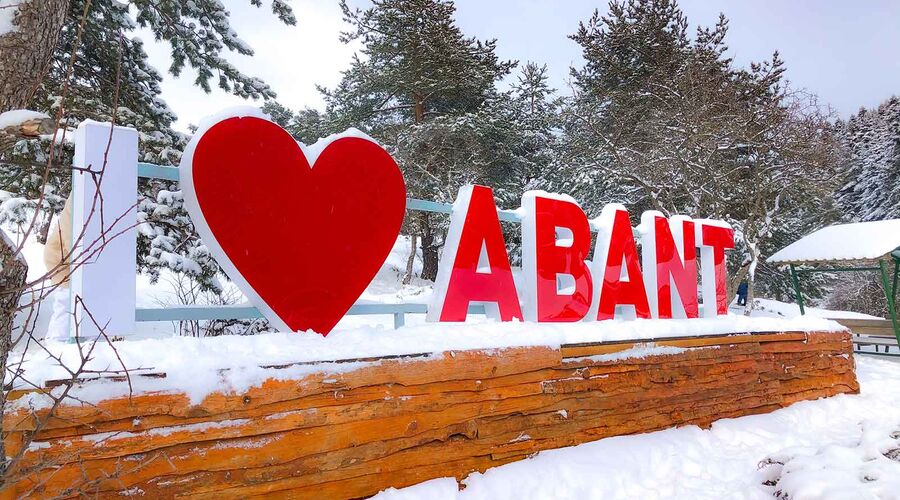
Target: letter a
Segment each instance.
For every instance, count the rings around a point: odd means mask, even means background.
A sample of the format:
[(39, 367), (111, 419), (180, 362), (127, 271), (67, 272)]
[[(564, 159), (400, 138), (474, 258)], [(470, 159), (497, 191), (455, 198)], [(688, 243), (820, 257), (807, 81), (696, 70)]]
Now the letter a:
[(451, 216), (451, 221), (435, 284), (433, 298), (428, 311), (427, 320), (447, 322), (465, 321), (470, 302), (484, 303), (487, 313), (504, 321), (523, 318), (491, 188), (477, 185), (468, 185), (460, 188)]
[(614, 319), (618, 306), (630, 306), (633, 310), (633, 316), (640, 318), (650, 318), (650, 311), (635, 241), (628, 213), (624, 206), (617, 204), (608, 204), (603, 209), (599, 218), (594, 220), (598, 231), (592, 264), (592, 273), (596, 282), (602, 280), (599, 284), (595, 284), (595, 295), (590, 316), (600, 320)]

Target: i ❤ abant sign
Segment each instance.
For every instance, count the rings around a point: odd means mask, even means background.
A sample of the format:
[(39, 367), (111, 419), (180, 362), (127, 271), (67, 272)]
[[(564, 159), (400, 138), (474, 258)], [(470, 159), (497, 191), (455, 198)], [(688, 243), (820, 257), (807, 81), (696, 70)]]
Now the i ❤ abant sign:
[[(280, 127), (259, 115), (224, 117), (199, 130), (183, 155), (181, 176), (186, 207), (204, 243), (228, 275), (276, 328), (291, 331), (313, 330), (326, 336), (358, 298), (383, 264), (399, 234), (405, 210), (406, 192), (402, 174), (390, 154), (362, 133), (344, 134), (305, 149)], [(568, 322), (631, 318), (699, 318), (698, 273), (705, 318), (727, 313), (725, 251), (734, 247), (734, 232), (726, 222), (675, 216), (668, 219), (658, 212), (643, 212), (638, 230), (641, 253), (625, 206), (608, 204), (597, 218), (590, 221), (577, 202), (568, 196), (529, 191), (522, 196), (522, 283), (515, 284), (491, 188), (472, 184), (459, 189), (427, 317), (429, 321), (464, 321), (470, 303), (484, 303), (487, 313), (503, 321)], [(590, 229), (598, 232), (592, 249)]]

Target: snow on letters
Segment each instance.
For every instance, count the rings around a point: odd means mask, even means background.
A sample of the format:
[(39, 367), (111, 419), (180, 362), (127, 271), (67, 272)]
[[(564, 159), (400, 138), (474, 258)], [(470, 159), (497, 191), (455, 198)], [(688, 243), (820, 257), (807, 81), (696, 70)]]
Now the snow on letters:
[[(707, 318), (727, 314), (725, 251), (734, 247), (734, 230), (724, 221), (691, 218), (678, 215), (668, 218), (658, 211), (645, 211), (636, 230), (632, 228), (627, 208), (619, 204), (606, 205), (598, 218), (590, 221), (576, 201), (568, 196), (535, 191), (527, 192), (522, 196), (522, 254), (523, 286), (516, 290), (492, 191), (489, 187), (468, 185), (461, 188), (452, 210), (450, 226), (428, 315), (428, 321), (465, 321), (469, 304), (483, 304), (488, 314), (503, 321), (567, 322), (603, 320), (617, 318), (697, 318), (701, 316), (700, 299), (704, 305), (702, 315)], [(591, 226), (597, 231), (591, 261)], [(634, 232), (640, 236), (641, 254), (639, 258)], [(698, 294), (698, 269), (701, 288)]]

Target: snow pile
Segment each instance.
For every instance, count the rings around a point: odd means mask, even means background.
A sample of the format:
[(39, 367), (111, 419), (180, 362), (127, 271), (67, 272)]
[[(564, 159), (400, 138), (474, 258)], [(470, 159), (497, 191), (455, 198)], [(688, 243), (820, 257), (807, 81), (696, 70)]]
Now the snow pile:
[[(35, 111), (20, 109), (16, 110), (12, 110), (0, 113), (0, 129), (17, 126), (29, 120), (42, 119), (50, 118), (47, 114)], [(2, 1), (0, 1), (0, 35), (3, 32), (2, 17), (5, 11), (2, 6)]]
[(774, 487), (778, 496), (793, 499), (813, 498), (818, 499), (873, 498), (900, 498), (900, 420), (888, 421), (867, 421), (859, 423), (863, 433), (857, 443), (831, 443), (818, 447), (801, 447), (782, 451), (766, 460), (762, 473), (772, 475), (766, 482)]
[(350, 127), (343, 132), (332, 134), (320, 139), (314, 143), (308, 145), (300, 144), (301, 148), (311, 168), (314, 168), (316, 160), (325, 149), (333, 142), (339, 139), (346, 138), (360, 138), (379, 145), (380, 143), (368, 135), (358, 129)]
[[(796, 317), (800, 316), (799, 306), (795, 303), (787, 303), (769, 299), (755, 299), (755, 307), (753, 311), (753, 316), (788, 317)], [(825, 309), (804, 306), (805, 315), (816, 317), (834, 319), (884, 319), (879, 317), (857, 312)], [(734, 311), (737, 312), (743, 311), (743, 306)]]
[[(771, 500), (777, 491), (793, 500), (829, 498), (899, 498), (900, 463), (883, 455), (898, 440), (889, 436), (900, 428), (900, 363), (866, 357), (857, 357), (861, 395), (842, 395), (814, 401), (804, 401), (771, 413), (716, 421), (708, 431), (690, 426), (637, 435), (613, 437), (577, 446), (542, 452), (535, 457), (468, 476), (461, 492), (454, 478), (435, 479), (402, 490), (390, 489), (375, 497), (381, 500), (432, 499), (505, 499), (538, 498), (571, 499), (596, 498), (627, 499), (709, 499), (734, 498)], [(779, 472), (775, 457), (787, 460)]]
[[(395, 329), (367, 326), (335, 331), (325, 338), (315, 333), (272, 333), (248, 336), (192, 337), (174, 337), (116, 342), (113, 347), (100, 341), (93, 350), (88, 367), (93, 370), (118, 370), (125, 366), (131, 369), (167, 373), (163, 379), (132, 377), (132, 383), (136, 391), (183, 391), (196, 403), (213, 391), (242, 391), (270, 377), (277, 378), (299, 376), (316, 371), (342, 371), (359, 364), (327, 362), (394, 355), (433, 353), (451, 350), (490, 349), (523, 346), (546, 346), (557, 347), (561, 344), (738, 333), (781, 331), (827, 331), (844, 329), (839, 324), (824, 319), (809, 317), (786, 319), (737, 316), (723, 316), (711, 319), (607, 321), (588, 323), (502, 323), (482, 318), (466, 323), (426, 324)], [(14, 354), (10, 362), (23, 370), (28, 383), (42, 387), (48, 380), (68, 379), (67, 372), (42, 350), (35, 349)], [(73, 395), (88, 401), (124, 394), (127, 383), (87, 384)], [(48, 350), (60, 356), (67, 367), (76, 368), (81, 360), (78, 344), (47, 341)], [(262, 366), (325, 362), (315, 365), (300, 365), (290, 369), (267, 369)], [(17, 386), (28, 387), (25, 381), (19, 381)]]
[(766, 260), (771, 263), (784, 263), (804, 261), (859, 260), (876, 259), (900, 248), (900, 219), (836, 225), (825, 227), (806, 236), (777, 252)]
[[(330, 363), (328, 359), (309, 363), (311, 356), (304, 357), (300, 354), (309, 342), (291, 342), (292, 338), (312, 339), (316, 334), (269, 334), (256, 336), (227, 336), (206, 338), (176, 337), (116, 342), (113, 348), (103, 341), (98, 342), (92, 351), (85, 369), (111, 373), (126, 367), (130, 370), (131, 385), (135, 394), (158, 391), (185, 394), (196, 405), (212, 392), (241, 392), (260, 385), (267, 379), (283, 380), (320, 372), (335, 374), (359, 368), (367, 364), (359, 362)], [(9, 363), (25, 371), (14, 383), (15, 387), (24, 389), (45, 386), (48, 381), (68, 380), (71, 375), (43, 350), (34, 349), (11, 355)], [(71, 397), (90, 403), (130, 394), (128, 383), (103, 380), (79, 385), (70, 392)], [(77, 344), (45, 341), (47, 350), (60, 358), (65, 365), (74, 370), (80, 365), (81, 357)], [(50, 400), (33, 394), (14, 402), (14, 407), (30, 406), (43, 408)], [(141, 377), (149, 373), (166, 373), (165, 378)], [(81, 348), (86, 354), (90, 349), (89, 342)], [(270, 368), (281, 365), (290, 365), (283, 368)]]

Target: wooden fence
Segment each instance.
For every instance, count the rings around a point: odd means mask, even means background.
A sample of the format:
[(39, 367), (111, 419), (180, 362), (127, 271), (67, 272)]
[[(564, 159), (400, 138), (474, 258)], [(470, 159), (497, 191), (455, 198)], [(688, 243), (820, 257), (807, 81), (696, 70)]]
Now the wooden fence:
[(856, 347), (861, 349), (867, 347), (874, 349), (876, 353), (890, 355), (895, 355), (900, 356), (900, 350), (892, 321), (885, 319), (843, 319), (839, 318), (833, 320), (851, 330), (853, 334), (853, 342)]

